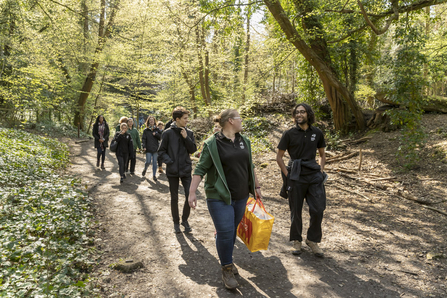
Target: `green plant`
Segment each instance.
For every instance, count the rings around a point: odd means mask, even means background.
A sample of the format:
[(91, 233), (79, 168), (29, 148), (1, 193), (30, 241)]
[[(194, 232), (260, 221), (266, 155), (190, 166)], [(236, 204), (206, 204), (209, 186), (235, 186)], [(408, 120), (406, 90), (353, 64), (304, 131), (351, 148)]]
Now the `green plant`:
[(245, 118), (243, 122), (243, 133), (251, 140), (252, 153), (256, 154), (257, 153), (268, 151), (273, 149), (272, 145), (267, 137), (274, 124), (265, 117), (253, 117), (249, 118)]
[(90, 297), (94, 294), (89, 287), (89, 278), (87, 274), (92, 264), (90, 251), (93, 250), (86, 245), (91, 242), (90, 220), (92, 216), (89, 211), (90, 200), (87, 194), (80, 189), (80, 180), (60, 175), (57, 172), (66, 166), (69, 159), (67, 146), (52, 139), (17, 130), (0, 128), (0, 277), (0, 297)]

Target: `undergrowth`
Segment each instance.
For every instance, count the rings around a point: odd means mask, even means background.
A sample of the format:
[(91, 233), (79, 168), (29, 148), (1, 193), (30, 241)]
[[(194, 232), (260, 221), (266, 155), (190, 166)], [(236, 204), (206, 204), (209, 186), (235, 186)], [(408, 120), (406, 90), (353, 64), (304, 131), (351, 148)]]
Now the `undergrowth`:
[(69, 158), (67, 146), (54, 140), (18, 130), (0, 128), (0, 297), (91, 297), (95, 294), (89, 289), (87, 272), (92, 264), (89, 259), (90, 255), (88, 244), (92, 241), (88, 235), (91, 215), (89, 211), (90, 198), (80, 188), (80, 181), (60, 174), (61, 170), (67, 165)]

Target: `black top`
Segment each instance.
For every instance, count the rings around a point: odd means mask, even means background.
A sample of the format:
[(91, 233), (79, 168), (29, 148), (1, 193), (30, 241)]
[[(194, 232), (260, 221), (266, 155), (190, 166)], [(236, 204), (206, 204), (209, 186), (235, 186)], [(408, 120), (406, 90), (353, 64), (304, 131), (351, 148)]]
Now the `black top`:
[[(297, 124), (297, 126), (286, 131), (283, 135), (277, 147), (278, 149), (286, 151), (287, 150), (291, 158), (291, 160), (300, 159), (307, 161), (311, 160), (315, 161), (317, 149), (326, 147), (324, 136), (321, 130), (313, 126), (309, 126), (309, 127), (306, 131), (302, 130)], [(316, 171), (312, 169), (302, 168), (302, 174), (308, 174)]]
[(142, 142), (142, 147), (147, 151), (145, 152), (153, 153), (157, 152), (159, 145), (159, 140), (161, 140), (161, 131), (157, 128), (159, 127), (154, 127), (152, 128), (147, 128), (143, 131)]
[(227, 138), (221, 132), (216, 135), (216, 142), (219, 155), (225, 176), (231, 195), (232, 200), (239, 200), (247, 198), (249, 195), (249, 175), (250, 167), (248, 147), (239, 133), (236, 134), (234, 142)]
[(190, 158), (190, 154), (193, 154), (197, 149), (193, 132), (186, 128), (187, 136), (185, 139), (181, 134), (181, 129), (174, 124), (172, 124), (169, 129), (165, 130), (162, 135), (162, 139), (158, 151), (161, 161), (166, 164), (166, 173), (167, 177), (190, 177), (192, 170), (192, 162)]
[(114, 138), (118, 143), (118, 145), (116, 153), (117, 156), (122, 156), (131, 155), (132, 152), (134, 152), (133, 148), (133, 144), (131, 136), (128, 132), (122, 134), (119, 132), (117, 132), (114, 137)]
[[(99, 141), (100, 137), (99, 132), (99, 122), (97, 121), (94, 125), (93, 127), (92, 134), (95, 140), (95, 148), (99, 148), (101, 145), (101, 143)], [(109, 135), (110, 134), (108, 125), (106, 121), (104, 120), (103, 122), (105, 126), (104, 130), (104, 134), (103, 137), (105, 141), (102, 143), (105, 148), (108, 147), (108, 143)]]

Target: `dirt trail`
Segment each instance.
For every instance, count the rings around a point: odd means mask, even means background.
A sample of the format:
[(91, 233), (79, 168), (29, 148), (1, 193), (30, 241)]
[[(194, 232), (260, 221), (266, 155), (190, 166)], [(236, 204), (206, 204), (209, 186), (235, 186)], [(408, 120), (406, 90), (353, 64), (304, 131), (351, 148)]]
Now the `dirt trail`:
[[(342, 192), (335, 188), (328, 186), (328, 206), (323, 225), (323, 241), (321, 245), (327, 256), (323, 259), (315, 258), (307, 247), (300, 257), (292, 256), (288, 239), (289, 225), (289, 215), (287, 201), (279, 197), (280, 179), (273, 152), (260, 156), (258, 163), (268, 163), (267, 167), (259, 169), (258, 174), (263, 185), (266, 207), (276, 218), (268, 251), (250, 253), (242, 242), (238, 240), (234, 253), (234, 259), (240, 273), (238, 280), (241, 286), (237, 291), (227, 291), (222, 285), (219, 265), (213, 237), (214, 228), (204, 200), (203, 184), (199, 187), (198, 208), (192, 212), (189, 221), (193, 229), (191, 234), (174, 234), (170, 210), (170, 200), (168, 184), (165, 174), (160, 175), (158, 182), (140, 176), (145, 161), (142, 154), (137, 157), (137, 176), (128, 176), (124, 184), (120, 185), (116, 158), (108, 151), (106, 158), (106, 171), (95, 168), (96, 154), (92, 142), (77, 144), (72, 143), (72, 163), (71, 172), (82, 177), (83, 183), (87, 185), (96, 207), (97, 232), (95, 244), (98, 250), (102, 252), (102, 258), (91, 275), (98, 277), (102, 297), (336, 297), (446, 297), (446, 263), (444, 259), (427, 261), (424, 253), (436, 248), (446, 249), (446, 220), (430, 211), (422, 210), (411, 202), (390, 203), (391, 199), (386, 198), (373, 204), (360, 197)], [(144, 267), (132, 273), (122, 273), (110, 268), (111, 264), (121, 260), (141, 261)], [(305, 222), (308, 217), (306, 207), (303, 213)], [(179, 198), (184, 198), (182, 189)]]

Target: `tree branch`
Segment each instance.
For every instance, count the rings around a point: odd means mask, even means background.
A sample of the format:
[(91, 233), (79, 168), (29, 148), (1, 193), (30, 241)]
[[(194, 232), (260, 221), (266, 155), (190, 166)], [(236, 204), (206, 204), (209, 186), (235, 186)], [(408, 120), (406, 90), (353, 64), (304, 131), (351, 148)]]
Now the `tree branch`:
[(369, 18), (363, 5), (360, 0), (356, 0), (361, 10), (361, 12), (366, 22), (377, 35), (380, 35), (386, 32), (389, 28), (393, 20), (398, 20), (399, 16), (398, 7), (398, 0), (394, 0), (392, 1), (393, 11), (393, 15), (387, 20), (385, 25), (382, 29), (378, 29)]

